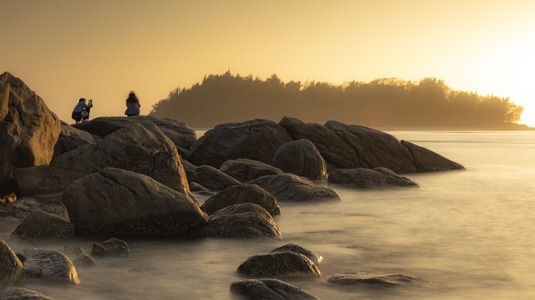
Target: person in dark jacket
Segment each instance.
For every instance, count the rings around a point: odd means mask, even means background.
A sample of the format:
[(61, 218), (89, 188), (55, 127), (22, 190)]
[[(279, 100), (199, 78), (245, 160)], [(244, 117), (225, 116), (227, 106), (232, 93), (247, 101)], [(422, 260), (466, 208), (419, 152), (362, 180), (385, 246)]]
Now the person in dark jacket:
[(85, 98), (80, 98), (72, 113), (72, 119), (74, 119), (76, 123), (80, 123), (86, 117), (88, 118), (89, 114), (89, 110), (93, 107), (92, 100), (89, 100), (89, 104), (88, 105)]
[(130, 116), (138, 116), (140, 113), (140, 105), (141, 107), (139, 100), (133, 91), (132, 90), (129, 94), (128, 98), (126, 100), (126, 104), (127, 108), (125, 112), (125, 115)]

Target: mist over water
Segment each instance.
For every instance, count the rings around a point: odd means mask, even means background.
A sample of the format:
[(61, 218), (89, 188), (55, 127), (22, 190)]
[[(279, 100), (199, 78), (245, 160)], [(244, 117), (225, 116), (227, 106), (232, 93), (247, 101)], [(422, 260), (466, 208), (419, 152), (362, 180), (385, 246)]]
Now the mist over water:
[[(95, 268), (78, 268), (81, 284), (77, 286), (58, 286), (28, 282), (27, 287), (58, 299), (233, 299), (228, 289), (231, 283), (244, 278), (235, 273), (238, 266), (250, 256), (266, 253), (286, 243), (298, 244), (323, 256), (324, 260), (319, 266), (323, 277), (316, 279), (282, 279), (308, 290), (323, 299), (527, 299), (535, 297), (535, 240), (532, 235), (535, 224), (535, 184), (535, 131), (388, 131), (393, 135), (432, 150), (465, 166), (467, 170), (424, 174), (403, 174), (420, 184), (419, 188), (397, 189), (382, 191), (361, 191), (335, 188), (343, 202), (303, 204), (280, 203), (283, 214), (274, 218), (284, 235), (283, 241), (262, 240), (207, 239), (162, 241), (128, 241), (131, 251), (130, 257), (97, 259)], [(424, 278), (429, 283), (417, 286), (386, 289), (346, 288), (329, 286), (327, 280), (331, 275), (344, 272), (401, 273)], [(9, 239), (10, 228), (0, 227), (0, 234), (16, 250), (26, 247), (38, 247), (62, 250), (64, 244), (83, 247), (90, 254), (93, 240), (67, 241), (60, 243), (26, 244)]]

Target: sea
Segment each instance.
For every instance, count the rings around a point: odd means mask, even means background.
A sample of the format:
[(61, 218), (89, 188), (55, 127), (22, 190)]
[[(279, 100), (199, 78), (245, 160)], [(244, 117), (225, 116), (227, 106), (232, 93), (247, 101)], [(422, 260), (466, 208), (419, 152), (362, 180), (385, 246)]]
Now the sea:
[[(283, 280), (307, 290), (322, 299), (478, 299), (535, 299), (535, 131), (445, 131), (392, 130), (387, 132), (397, 137), (427, 148), (463, 165), (465, 170), (403, 175), (418, 183), (420, 187), (370, 191), (354, 190), (321, 184), (333, 188), (343, 201), (332, 203), (280, 203), (282, 214), (274, 218), (283, 235), (283, 240), (200, 239), (190, 240), (128, 240), (130, 257), (95, 259), (96, 266), (76, 269), (82, 284), (74, 286), (27, 281), (23, 286), (57, 299), (240, 299), (230, 294), (230, 283), (247, 278), (236, 273), (237, 267), (250, 256), (268, 253), (275, 248), (290, 243), (299, 245), (323, 256), (323, 261), (318, 266), (323, 276), (316, 278), (287, 278)], [(343, 287), (330, 284), (327, 279), (336, 274), (361, 272), (371, 274), (404, 274), (422, 278), (421, 283), (389, 288), (355, 286)], [(106, 240), (69, 240), (58, 242), (22, 243), (8, 238), (13, 228), (2, 226), (0, 234), (14, 250), (30, 247), (62, 250), (65, 245), (84, 248), (89, 254), (93, 243)], [(207, 198), (199, 197), (201, 203)]]

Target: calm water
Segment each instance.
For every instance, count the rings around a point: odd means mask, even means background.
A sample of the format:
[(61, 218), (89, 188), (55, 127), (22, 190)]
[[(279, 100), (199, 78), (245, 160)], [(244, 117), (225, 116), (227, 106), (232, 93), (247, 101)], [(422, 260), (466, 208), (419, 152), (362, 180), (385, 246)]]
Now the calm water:
[[(419, 188), (371, 192), (336, 189), (343, 201), (338, 203), (300, 205), (280, 203), (284, 214), (275, 218), (284, 235), (284, 241), (206, 239), (194, 241), (129, 241), (131, 256), (125, 259), (98, 259), (96, 267), (78, 269), (81, 285), (72, 287), (31, 284), (26, 286), (58, 299), (230, 299), (229, 286), (233, 281), (243, 279), (235, 274), (236, 267), (250, 256), (267, 253), (273, 249), (286, 243), (298, 244), (322, 255), (325, 259), (319, 267), (323, 275), (319, 280), (287, 280), (325, 299), (535, 299), (535, 239), (532, 232), (535, 224), (535, 132), (401, 131), (389, 131), (395, 136), (428, 148), (464, 165), (467, 170), (406, 176), (421, 184)], [(382, 289), (345, 289), (329, 286), (325, 281), (334, 274), (344, 272), (401, 273), (417, 276), (429, 281), (428, 285), (410, 288)], [(93, 241), (72, 241), (65, 244), (83, 246), (89, 254)], [(15, 250), (29, 246), (7, 240)], [(38, 246), (62, 250), (63, 244), (43, 245)]]

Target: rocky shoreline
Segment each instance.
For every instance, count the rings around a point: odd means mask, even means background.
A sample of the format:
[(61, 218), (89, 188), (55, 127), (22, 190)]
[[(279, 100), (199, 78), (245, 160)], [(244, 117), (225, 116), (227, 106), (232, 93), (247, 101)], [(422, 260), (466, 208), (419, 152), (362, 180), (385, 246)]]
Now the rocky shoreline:
[[(272, 216), (281, 213), (280, 202), (308, 203), (342, 201), (331, 187), (338, 186), (356, 189), (417, 188), (419, 184), (400, 174), (460, 170), (463, 166), (429, 150), (376, 129), (330, 121), (323, 125), (308, 123), (287, 116), (277, 122), (262, 119), (217, 125), (198, 139), (195, 131), (182, 122), (145, 116), (129, 117), (103, 117), (74, 125), (61, 122), (53, 112), (49, 111), (44, 101), (20, 80), (7, 72), (0, 76), (0, 137), (4, 142), (0, 147), (3, 165), (0, 173), (1, 219), (20, 222), (10, 237), (35, 242), (51, 239), (90, 238), (97, 240), (113, 236), (112, 240), (94, 244), (91, 256), (82, 252), (24, 249), (15, 253), (4, 240), (0, 240), (0, 296), (9, 299), (28, 291), (21, 290), (20, 283), (29, 278), (48, 280), (43, 274), (49, 272), (55, 283), (81, 284), (76, 273), (77, 264), (92, 262), (92, 258), (107, 252), (105, 244), (113, 249), (128, 249), (127, 238), (230, 238), (251, 239), (266, 238), (283, 240), (283, 235)], [(247, 259), (236, 271), (254, 279), (229, 284), (232, 292), (250, 298), (283, 290), (290, 292), (266, 299), (318, 299), (313, 295), (280, 280), (286, 276), (321, 276), (317, 254), (307, 256), (311, 251), (289, 244), (287, 249)], [(333, 284), (372, 285), (384, 286), (424, 282), (404, 274), (380, 274), (376, 276), (356, 274), (339, 274), (328, 281)], [(199, 197), (206, 198), (201, 205)]]

